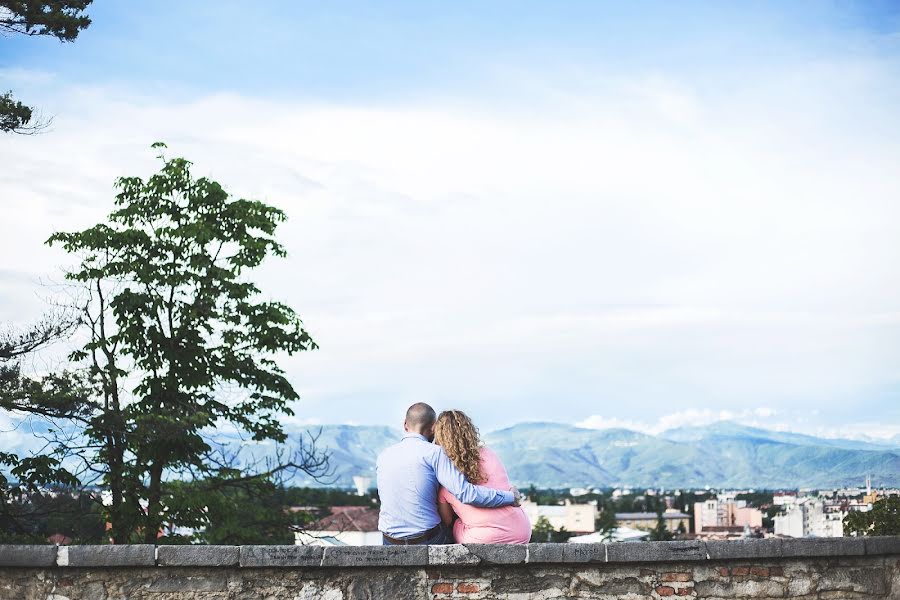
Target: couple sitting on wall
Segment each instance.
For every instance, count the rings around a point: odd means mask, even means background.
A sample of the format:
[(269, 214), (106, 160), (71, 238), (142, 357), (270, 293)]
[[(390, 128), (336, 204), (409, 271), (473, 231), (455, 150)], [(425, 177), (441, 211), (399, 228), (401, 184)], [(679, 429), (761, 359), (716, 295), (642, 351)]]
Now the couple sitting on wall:
[(477, 430), (470, 419), (462, 411), (444, 411), (438, 417), (432, 407), (424, 403), (416, 403), (408, 409), (404, 423), (405, 434), (401, 441), (383, 451), (377, 459), (377, 483), (381, 504), (379, 526), (385, 545), (417, 545), (467, 543), (528, 543), (532, 526), (520, 505), (521, 493), (510, 484), (505, 468), (494, 452), (481, 444)]

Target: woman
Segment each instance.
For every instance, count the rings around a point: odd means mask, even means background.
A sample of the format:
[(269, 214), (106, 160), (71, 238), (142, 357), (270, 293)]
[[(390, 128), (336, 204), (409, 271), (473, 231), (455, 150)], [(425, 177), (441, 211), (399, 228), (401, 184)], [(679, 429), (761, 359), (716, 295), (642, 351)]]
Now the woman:
[[(508, 506), (500, 508), (480, 508), (463, 504), (445, 489), (441, 487), (438, 497), (438, 509), (444, 524), (452, 527), (456, 543), (494, 543), (521, 544), (528, 543), (531, 535), (531, 525), (523, 509), (517, 506)], [(461, 411), (444, 411), (439, 415), (434, 427), (435, 443), (441, 446), (454, 464), (471, 483), (497, 489), (510, 489), (510, 483), (505, 468), (495, 453), (481, 443), (477, 429), (468, 416)]]

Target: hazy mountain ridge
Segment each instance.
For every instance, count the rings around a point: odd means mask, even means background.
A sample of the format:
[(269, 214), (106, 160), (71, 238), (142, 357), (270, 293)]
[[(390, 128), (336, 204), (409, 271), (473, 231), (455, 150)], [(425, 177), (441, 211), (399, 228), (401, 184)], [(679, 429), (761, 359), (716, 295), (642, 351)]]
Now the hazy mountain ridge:
[[(502, 458), (512, 481), (519, 486), (558, 487), (606, 486), (663, 487), (749, 487), (762, 488), (833, 487), (862, 484), (869, 473), (876, 485), (900, 486), (900, 447), (866, 441), (832, 439), (760, 429), (726, 421), (700, 427), (681, 427), (653, 435), (625, 429), (587, 429), (559, 423), (528, 422), (484, 434), (484, 439)], [(288, 429), (289, 443), (308, 439), (307, 432), (318, 436), (317, 447), (329, 453), (332, 476), (321, 483), (299, 474), (290, 483), (294, 485), (323, 485), (351, 486), (355, 474), (370, 477), (374, 486), (375, 462), (379, 452), (402, 437), (401, 430), (383, 426), (323, 425)], [(221, 430), (214, 437), (257, 458), (272, 453), (273, 444), (248, 444)], [(0, 438), (3, 449), (25, 455), (32, 444), (20, 435), (16, 444)]]
[[(877, 485), (900, 485), (900, 449), (863, 441), (826, 439), (805, 435), (759, 429), (729, 422), (721, 422), (708, 426), (670, 430), (656, 436), (624, 429), (588, 429), (557, 423), (524, 423), (485, 434), (484, 439), (502, 458), (513, 481), (520, 486), (534, 484), (540, 487), (600, 486), (727, 487), (785, 488), (860, 485), (870, 473)], [(374, 477), (375, 458), (380, 450), (399, 439), (401, 432), (387, 427), (351, 426), (322, 426), (321, 445), (330, 447), (337, 485), (350, 485), (353, 474)]]

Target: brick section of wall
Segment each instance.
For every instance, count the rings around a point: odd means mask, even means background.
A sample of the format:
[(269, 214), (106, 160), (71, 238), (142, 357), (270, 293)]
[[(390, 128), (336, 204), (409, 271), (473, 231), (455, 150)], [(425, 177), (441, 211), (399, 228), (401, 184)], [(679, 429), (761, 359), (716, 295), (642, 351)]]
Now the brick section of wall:
[(845, 599), (883, 600), (900, 598), (900, 538), (882, 538), (870, 545), (864, 540), (833, 541), (829, 543), (751, 545), (715, 550), (729, 558), (714, 558), (702, 544), (642, 547), (648, 544), (621, 544), (608, 548), (569, 549), (561, 545), (530, 545), (526, 547), (464, 546), (401, 548), (207, 547), (171, 549), (147, 547), (58, 548), (54, 561), (45, 547), (0, 546), (0, 600), (269, 600), (273, 598), (339, 600), (426, 598), (432, 600), (561, 599), (645, 600), (665, 598), (749, 600), (778, 598), (802, 600)]

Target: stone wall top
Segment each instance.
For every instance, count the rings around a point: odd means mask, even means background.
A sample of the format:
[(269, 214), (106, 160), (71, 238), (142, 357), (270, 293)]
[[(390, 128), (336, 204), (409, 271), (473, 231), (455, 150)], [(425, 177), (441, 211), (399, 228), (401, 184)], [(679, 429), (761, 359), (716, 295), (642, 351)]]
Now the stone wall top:
[(818, 557), (900, 555), (900, 536), (885, 537), (797, 539), (780, 538), (719, 541), (634, 542), (603, 544), (567, 544), (488, 545), (324, 547), (318, 546), (158, 546), (149, 545), (81, 546), (0, 545), (0, 567), (68, 568), (79, 567), (230, 567), (253, 568), (292, 567), (324, 568), (339, 567), (449, 566), (581, 563), (606, 563), (689, 562)]

